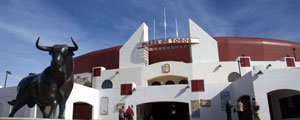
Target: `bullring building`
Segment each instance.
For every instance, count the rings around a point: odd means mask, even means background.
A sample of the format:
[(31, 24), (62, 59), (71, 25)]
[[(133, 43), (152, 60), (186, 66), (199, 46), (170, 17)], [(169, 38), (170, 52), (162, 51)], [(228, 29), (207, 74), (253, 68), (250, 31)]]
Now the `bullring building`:
[[(251, 99), (255, 97), (260, 107), (259, 113), (262, 120), (293, 120), (300, 119), (300, 49), (299, 43), (271, 39), (259, 38), (233, 37), (212, 37), (194, 22), (189, 19), (189, 37), (183, 38), (166, 38), (153, 40), (149, 40), (148, 34), (148, 28), (145, 23), (141, 24), (124, 45), (95, 51), (79, 56), (75, 58), (75, 68), (74, 72), (75, 84), (70, 97), (67, 102), (65, 113), (66, 119), (84, 119), (117, 120), (119, 112), (117, 111), (123, 106), (130, 106), (135, 113), (134, 120), (147, 120), (151, 117), (155, 120), (167, 120), (173, 116), (178, 120), (226, 120), (225, 104), (229, 100), (236, 104), (237, 99), (241, 99), (245, 106), (246, 118), (251, 119)], [(6, 102), (14, 98), (16, 94), (16, 87), (0, 88), (0, 116), (7, 116), (11, 108)], [(23, 117), (42, 117), (37, 106), (31, 109), (23, 107), (16, 115)], [(231, 115), (237, 120), (236, 112)]]

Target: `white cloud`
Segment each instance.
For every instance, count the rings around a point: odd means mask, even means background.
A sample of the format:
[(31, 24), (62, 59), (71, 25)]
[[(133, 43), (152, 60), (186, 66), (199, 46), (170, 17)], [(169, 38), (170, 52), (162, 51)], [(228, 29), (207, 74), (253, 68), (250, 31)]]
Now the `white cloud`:
[(25, 40), (29, 40), (33, 38), (34, 37), (36, 36), (32, 34), (33, 33), (27, 30), (11, 24), (7, 24), (0, 21), (0, 29), (4, 30), (16, 35), (17, 36)]

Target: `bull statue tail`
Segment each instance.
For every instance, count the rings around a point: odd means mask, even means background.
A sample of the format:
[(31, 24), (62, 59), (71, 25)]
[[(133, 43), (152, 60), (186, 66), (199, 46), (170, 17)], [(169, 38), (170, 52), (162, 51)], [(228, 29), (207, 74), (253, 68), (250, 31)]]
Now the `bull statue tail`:
[(14, 106), (16, 101), (15, 99), (12, 100), (7, 102), (9, 105)]

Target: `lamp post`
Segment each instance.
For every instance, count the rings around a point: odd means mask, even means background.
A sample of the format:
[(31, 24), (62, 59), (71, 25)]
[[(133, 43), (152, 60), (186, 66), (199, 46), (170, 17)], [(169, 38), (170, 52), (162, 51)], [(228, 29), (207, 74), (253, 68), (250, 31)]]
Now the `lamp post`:
[(240, 60), (237, 60), (238, 64), (239, 72), (240, 76), (242, 76), (241, 73), (241, 67), (240, 69), (241, 65), (240, 66), (241, 62)]
[(11, 72), (10, 71), (6, 71), (6, 75), (5, 79), (4, 88), (6, 88), (7, 78), (10, 73), (11, 75)]
[(292, 48), (294, 57), (296, 62), (297, 59), (296, 58), (296, 53), (295, 55), (296, 48)]

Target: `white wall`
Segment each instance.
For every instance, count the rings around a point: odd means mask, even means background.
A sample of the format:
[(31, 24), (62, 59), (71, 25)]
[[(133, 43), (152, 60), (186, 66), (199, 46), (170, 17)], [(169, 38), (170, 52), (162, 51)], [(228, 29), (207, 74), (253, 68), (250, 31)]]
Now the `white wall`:
[[(197, 79), (204, 79), (206, 83), (227, 83), (228, 81), (228, 75), (232, 72), (238, 72), (238, 67), (237, 62), (224, 62), (216, 63), (218, 62), (212, 63), (201, 63), (193, 64), (180, 62), (170, 61), (164, 61), (166, 62), (161, 62), (153, 64), (140, 68), (133, 68), (108, 70), (102, 71), (102, 73), (100, 77), (94, 77), (93, 84), (93, 85), (96, 89), (101, 88), (102, 82), (107, 79), (108, 79), (112, 80), (113, 84), (113, 88), (117, 88), (123, 83), (128, 83), (132, 82), (136, 83), (137, 86), (147, 86), (147, 80), (160, 76), (171, 75), (181, 76), (186, 77), (190, 80)], [(168, 73), (162, 73), (162, 67), (165, 63), (170, 65), (170, 72)], [(223, 66), (219, 68), (216, 67), (219, 65)], [(118, 72), (118, 74), (115, 73)]]
[(151, 102), (170, 101), (182, 102), (189, 103), (189, 108), (190, 106), (190, 101), (193, 100), (198, 100), (199, 98), (199, 93), (191, 93), (191, 89), (189, 88), (185, 89), (186, 85), (170, 85), (168, 86), (161, 86), (141, 87), (135, 87), (136, 91), (133, 92), (132, 95), (126, 96), (120, 96), (120, 90), (118, 89), (106, 89), (101, 91), (100, 96), (105, 96), (109, 97), (109, 114), (107, 115), (100, 115), (99, 119), (104, 120), (113, 120), (118, 119), (118, 112), (115, 108), (116, 104), (119, 103), (125, 103), (125, 106), (132, 105), (134, 106), (135, 116), (136, 118), (136, 106), (140, 104)]
[[(275, 90), (286, 89), (295, 90), (300, 91), (300, 86), (299, 88), (300, 82), (299, 80), (300, 76), (300, 69), (298, 68), (294, 68), (296, 69), (272, 69), (261, 71), (264, 73), (263, 74), (258, 76), (253, 82), (255, 95), (256, 99), (260, 104), (261, 105), (260, 109), (261, 109), (259, 112), (261, 116), (261, 119), (265, 120), (270, 119), (268, 103), (267, 93)], [(266, 113), (268, 114), (263, 114)]]
[[(232, 95), (231, 97), (232, 105), (233, 103), (234, 107), (236, 107), (237, 101), (240, 97), (245, 95), (250, 96), (250, 99), (254, 97), (253, 85), (252, 80), (252, 72), (249, 72), (246, 74), (241, 78), (237, 80), (231, 84), (232, 89), (231, 94)], [(233, 120), (234, 119), (239, 119), (236, 117), (238, 117), (237, 113), (232, 113)], [(263, 118), (262, 120), (264, 120)]]
[[(124, 96), (120, 96), (120, 89), (105, 89), (100, 92), (100, 96), (107, 96), (109, 99), (109, 110), (108, 115), (100, 115), (100, 120), (109, 120), (118, 119), (118, 112), (115, 108), (118, 103), (125, 103), (125, 106), (133, 105), (136, 115), (136, 109), (137, 105), (152, 102), (160, 102), (164, 101), (175, 102), (183, 102), (189, 104), (189, 112), (191, 116), (191, 101), (191, 100), (210, 99), (211, 101), (211, 107), (200, 107), (200, 119), (205, 120), (212, 119), (221, 120), (227, 117), (225, 111), (222, 111), (220, 92), (224, 91), (233, 91), (229, 83), (212, 83), (210, 84), (205, 84), (205, 92), (191, 92), (191, 88), (186, 88), (187, 85), (176, 85), (162, 86), (140, 87), (135, 87), (136, 91), (133, 92), (132, 95)], [(193, 120), (199, 120), (199, 118), (195, 118), (193, 119), (190, 115), (190, 119)], [(231, 92), (230, 96), (233, 96)]]
[[(17, 87), (8, 87), (4, 88), (1, 88), (0, 91), (0, 102), (1, 102), (3, 106), (2, 107), (4, 108), (0, 108), (0, 113), (3, 113), (1, 114), (0, 115), (0, 117), (7, 117), (9, 115), (11, 108), (12, 110), (12, 106), (10, 106), (7, 102), (12, 100), (15, 99), (15, 98), (17, 94)], [(24, 106), (16, 112), (15, 117), (34, 117), (35, 109), (36, 108), (28, 108), (26, 104), (25, 106)]]
[[(149, 65), (143, 68), (142, 77), (143, 77), (142, 81), (146, 87), (147, 85), (147, 81), (153, 78), (161, 76), (172, 75), (187, 77), (189, 81), (191, 79), (192, 73), (191, 64), (182, 62), (168, 61), (164, 61), (166, 62), (161, 62)], [(169, 64), (170, 66), (170, 72), (168, 73), (163, 73), (162, 70), (162, 66), (165, 64)]]
[[(195, 63), (195, 64), (179, 62), (171, 61), (164, 61), (166, 62), (161, 62), (153, 64), (143, 67), (130, 68), (124, 69), (120, 69), (106, 70), (102, 71), (102, 75), (98, 77), (94, 77), (93, 82), (93, 87), (99, 89), (97, 88), (101, 88), (102, 82), (107, 79), (108, 79), (112, 80), (113, 84), (113, 88), (117, 88), (123, 83), (128, 83), (132, 82), (136, 83), (137, 86), (147, 86), (147, 80), (157, 77), (161, 76), (172, 75), (187, 77), (189, 79), (187, 80), (200, 79), (204, 79), (206, 83), (227, 83), (228, 81), (228, 75), (232, 72), (239, 72), (238, 70), (238, 66), (237, 62), (223, 62), (201, 63)], [(168, 73), (163, 73), (162, 71), (162, 67), (165, 63), (170, 65), (170, 72)], [(221, 65), (221, 67), (217, 66)], [(115, 73), (118, 72), (118, 74)]]
[(74, 86), (69, 98), (67, 101), (66, 105), (65, 114), (65, 118), (68, 119), (72, 119), (73, 115), (73, 104), (77, 102), (82, 102), (87, 103), (93, 106), (92, 114), (92, 118), (94, 119), (98, 119), (100, 113), (99, 111), (100, 103), (99, 90), (87, 87), (74, 83)]
[(122, 47), (120, 50), (119, 67), (120, 68), (127, 68), (132, 67), (145, 66), (145, 62), (143, 56), (141, 52), (142, 49), (138, 49), (138, 47), (141, 47), (141, 43), (147, 41), (148, 41), (148, 28), (146, 24), (144, 23), (141, 24), (141, 25), (136, 31)]
[(76, 83), (84, 85), (84, 83), (89, 81), (90, 83), (92, 79), (92, 73), (88, 72), (85, 73), (75, 74), (74, 77), (75, 84)]
[[(238, 66), (237, 62), (211, 62), (209, 63), (194, 63), (192, 67), (192, 72), (193, 74), (192, 79), (204, 79), (205, 81), (205, 83), (227, 83), (228, 81), (228, 75), (232, 72), (239, 72), (238, 70)], [(221, 65), (221, 67), (217, 67), (220, 65)]]
[(113, 84), (113, 88), (119, 88), (122, 83), (131, 83), (133, 82), (139, 86), (141, 86), (142, 76), (142, 68), (138, 67), (134, 67), (136, 68), (119, 69), (109, 70), (102, 71), (101, 76), (93, 78), (93, 87), (97, 89), (101, 89), (102, 82), (107, 79), (111, 80)]
[[(226, 118), (226, 112), (224, 111), (222, 111), (221, 97), (220, 94), (222, 91), (229, 91), (230, 93), (230, 97), (232, 97), (232, 89), (230, 83), (207, 83), (209, 84), (205, 84), (205, 92), (200, 92), (199, 98), (197, 99), (210, 99), (211, 101), (211, 106), (209, 107), (201, 107), (200, 110), (201, 108), (200, 118), (202, 120), (225, 120)], [(199, 119), (195, 119), (195, 120), (199, 120)]]
[(300, 67), (300, 62), (295, 62), (295, 66), (298, 67)]
[[(236, 61), (223, 62), (197, 63), (187, 63), (170, 61), (166, 61), (153, 64), (143, 67), (136, 67), (120, 69), (106, 70), (102, 71), (101, 77), (94, 77), (94, 83), (97, 88), (101, 88), (102, 80), (110, 79), (113, 83), (113, 89), (109, 89), (101, 90), (100, 97), (105, 95), (110, 97), (110, 103), (109, 101), (110, 110), (109, 115), (103, 115), (99, 117), (102, 119), (114, 119), (118, 116), (118, 112), (114, 108), (117, 103), (122, 102), (126, 103), (127, 106), (133, 104), (134, 106), (141, 103), (145, 103), (151, 101), (161, 101), (168, 100), (168, 96), (165, 94), (173, 94), (174, 92), (170, 90), (176, 91), (177, 87), (159, 86), (155, 86), (147, 87), (147, 80), (160, 76), (169, 75), (174, 75), (186, 77), (190, 80), (197, 79), (204, 79), (205, 87), (205, 92), (195, 93), (191, 93), (187, 96), (193, 96), (196, 98), (187, 98), (182, 101), (181, 99), (173, 99), (173, 101), (177, 101), (186, 102), (195, 99), (212, 99), (212, 106), (209, 108), (201, 108), (201, 119), (203, 118), (207, 119), (213, 117), (217, 119), (221, 119), (225, 116), (225, 112), (221, 111), (220, 92), (224, 90), (230, 91), (231, 99), (233, 102), (233, 104), (236, 104), (236, 100), (240, 97), (244, 95), (249, 95), (252, 99), (252, 97), (256, 97), (258, 101), (261, 101), (259, 97), (263, 95), (258, 91), (254, 91), (258, 86), (253, 85), (253, 79), (260, 78), (261, 74), (257, 77), (255, 74), (260, 70), (264, 71), (275, 70), (281, 71), (285, 69), (288, 70), (299, 70), (295, 68), (286, 68), (285, 62), (279, 61), (251, 61), (251, 67), (241, 68), (244, 76), (232, 84), (228, 82), (228, 75), (232, 72), (238, 72), (238, 65)], [(137, 91), (131, 96), (125, 97), (121, 97), (119, 88), (121, 83), (130, 83), (132, 82), (136, 83), (137, 87)], [(171, 69), (169, 73), (162, 73), (162, 65), (169, 64)], [(264, 86), (274, 82), (267, 81), (267, 83), (259, 83), (260, 87), (262, 85)], [(210, 113), (217, 113), (221, 116), (214, 116)], [(273, 65), (268, 69), (265, 68), (269, 64)], [(289, 77), (289, 73), (283, 76)], [(236, 117), (237, 115), (233, 113), (233, 117)], [(222, 67), (217, 68), (220, 64)], [(157, 93), (165, 93), (162, 95)], [(146, 95), (152, 96), (148, 98)], [(153, 96), (160, 96), (159, 98)], [(285, 74), (284, 72), (279, 74)], [(263, 109), (265, 106), (262, 106)], [(266, 105), (268, 104), (262, 103)], [(139, 93), (140, 95), (136, 94)]]
[(267, 69), (267, 66), (270, 64), (272, 66), (268, 67), (268, 69), (277, 69), (288, 68), (285, 61), (281, 61), (277, 60), (279, 61), (255, 61), (251, 62), (251, 65), (254, 66), (260, 65), (264, 67), (261, 68)]
[(199, 39), (199, 43), (197, 44), (192, 44), (191, 47), (191, 58), (193, 63), (204, 62), (217, 62), (219, 61), (219, 57), (218, 50), (217, 41), (213, 38), (206, 32), (193, 21), (190, 18), (189, 20), (189, 27), (190, 37), (193, 38), (197, 38)]

